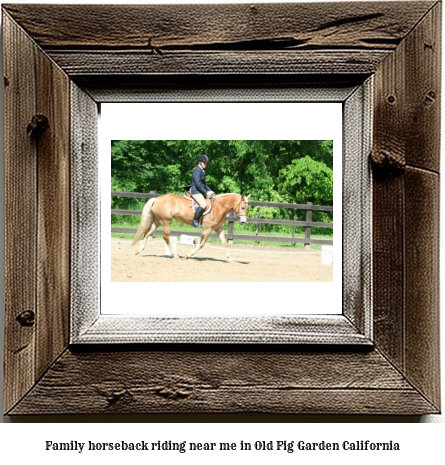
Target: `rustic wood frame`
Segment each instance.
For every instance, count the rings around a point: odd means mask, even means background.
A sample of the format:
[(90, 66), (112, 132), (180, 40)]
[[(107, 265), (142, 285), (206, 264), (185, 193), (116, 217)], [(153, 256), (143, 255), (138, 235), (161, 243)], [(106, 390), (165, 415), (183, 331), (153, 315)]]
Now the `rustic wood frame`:
[[(3, 5), (3, 24), (5, 108), (5, 212), (6, 218), (5, 315), (5, 367), (4, 412), (11, 415), (63, 413), (330, 413), (415, 414), (436, 413), (440, 411), (438, 271), (441, 2), (411, 2), (365, 3), (150, 6), (146, 5)], [(78, 156), (87, 158), (95, 129), (84, 125), (74, 142), (71, 112), (75, 105), (87, 114), (97, 102), (110, 100), (121, 87), (130, 97), (161, 87), (181, 88), (232, 86), (338, 86), (362, 83), (372, 75), (374, 85), (371, 163), (373, 168), (373, 322), (372, 347), (346, 346), (253, 346), (235, 345), (77, 346), (69, 345), (70, 278), (71, 227), (85, 220), (81, 209), (70, 212), (71, 175), (82, 181), (82, 173), (69, 173), (72, 144), (79, 144)], [(92, 195), (85, 184), (85, 196)]]

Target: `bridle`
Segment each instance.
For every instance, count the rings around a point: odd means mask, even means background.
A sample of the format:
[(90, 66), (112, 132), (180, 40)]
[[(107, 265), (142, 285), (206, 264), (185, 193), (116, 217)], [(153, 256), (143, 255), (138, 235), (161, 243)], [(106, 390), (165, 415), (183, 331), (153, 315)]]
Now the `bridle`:
[[(240, 212), (241, 208), (241, 204), (245, 204), (246, 208), (246, 212), (247, 210), (247, 200), (241, 200), (240, 198), (240, 201), (237, 206), (239, 207), (238, 211)], [(240, 216), (238, 213), (237, 214), (235, 208), (234, 210), (238, 217)], [(246, 216), (247, 215), (243, 215), (241, 216)]]

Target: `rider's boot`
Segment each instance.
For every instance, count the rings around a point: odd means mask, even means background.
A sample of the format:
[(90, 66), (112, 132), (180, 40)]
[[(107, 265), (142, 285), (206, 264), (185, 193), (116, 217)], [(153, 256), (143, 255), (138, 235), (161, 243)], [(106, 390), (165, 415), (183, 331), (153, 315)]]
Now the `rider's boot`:
[(204, 211), (204, 208), (200, 207), (198, 207), (196, 211), (193, 219), (191, 225), (193, 227), (197, 227), (197, 228), (201, 227), (199, 223), (199, 220), (202, 215)]

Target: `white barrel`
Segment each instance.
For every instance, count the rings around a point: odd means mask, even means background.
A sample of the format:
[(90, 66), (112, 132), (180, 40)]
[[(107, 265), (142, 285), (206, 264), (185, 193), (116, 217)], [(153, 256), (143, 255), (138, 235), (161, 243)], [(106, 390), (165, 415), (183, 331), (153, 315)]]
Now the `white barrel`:
[(322, 246), (321, 249), (321, 264), (324, 265), (333, 265), (333, 246)]
[(194, 246), (194, 236), (191, 236), (183, 234), (180, 237), (180, 243), (184, 245)]

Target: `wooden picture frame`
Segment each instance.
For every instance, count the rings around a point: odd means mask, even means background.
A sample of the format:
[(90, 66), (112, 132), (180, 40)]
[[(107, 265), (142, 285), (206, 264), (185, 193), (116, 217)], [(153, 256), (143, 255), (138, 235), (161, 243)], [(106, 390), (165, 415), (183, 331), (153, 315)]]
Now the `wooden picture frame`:
[[(6, 219), (4, 412), (9, 415), (46, 414), (165, 413), (422, 414), (440, 412), (439, 351), (439, 161), (441, 42), (441, 2), (408, 2), (220, 5), (2, 5), (3, 22), (5, 117), (5, 213)], [(173, 344), (72, 344), (70, 332), (70, 302), (75, 294), (86, 309), (92, 305), (92, 295), (78, 290), (82, 280), (72, 280), (73, 269), (88, 265), (88, 230), (98, 213), (82, 208), (96, 192), (81, 168), (86, 160), (91, 165), (97, 137), (94, 120), (99, 102), (135, 99), (160, 89), (185, 92), (198, 88), (299, 88), (359, 86), (372, 79), (372, 134), (368, 160), (372, 167), (372, 257), (356, 258), (372, 261), (372, 312), (370, 321), (363, 321), (363, 313), (357, 313), (351, 323), (361, 332), (366, 328), (369, 344), (327, 342), (315, 345)], [(87, 242), (76, 242), (75, 229), (81, 227)], [(82, 187), (75, 209), (71, 197), (77, 185)], [(79, 164), (72, 164), (72, 156), (79, 156)], [(95, 318), (88, 310), (84, 318)]]

